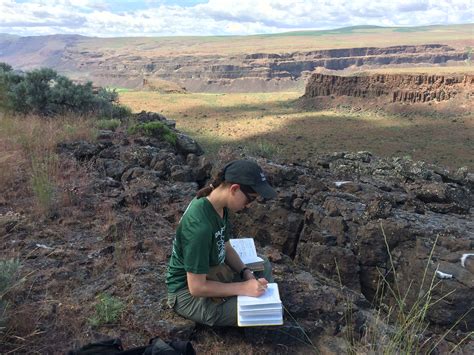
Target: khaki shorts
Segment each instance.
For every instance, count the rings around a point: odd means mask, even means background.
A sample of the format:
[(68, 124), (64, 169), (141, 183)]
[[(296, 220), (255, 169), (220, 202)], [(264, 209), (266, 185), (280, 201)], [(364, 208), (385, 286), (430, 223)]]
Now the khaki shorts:
[[(168, 305), (177, 313), (185, 318), (192, 320), (198, 323), (205, 324), (211, 326), (237, 326), (237, 296), (230, 297), (216, 301), (216, 299), (204, 297), (193, 297), (190, 293), (187, 287), (174, 293), (168, 293)], [(238, 282), (242, 281), (237, 273), (232, 272), (228, 266), (224, 264), (217, 267), (218, 269), (212, 268), (208, 274), (208, 278), (223, 282)], [(269, 282), (273, 282), (273, 278), (271, 274), (271, 265), (267, 258), (261, 256), (264, 260), (264, 271), (254, 273), (259, 277), (265, 277)]]

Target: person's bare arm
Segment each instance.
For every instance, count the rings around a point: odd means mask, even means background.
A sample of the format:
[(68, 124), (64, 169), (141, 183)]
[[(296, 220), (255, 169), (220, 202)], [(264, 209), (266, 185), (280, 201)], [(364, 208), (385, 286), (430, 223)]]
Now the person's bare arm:
[(224, 283), (216, 281), (208, 280), (207, 281), (206, 274), (196, 274), (187, 272), (187, 282), (190, 293), (195, 297), (225, 297), (241, 295), (257, 297), (264, 293), (268, 282), (264, 278), (257, 280), (253, 278), (243, 282)]
[[(240, 257), (233, 247), (229, 241), (228, 240), (225, 244), (225, 248), (226, 254), (225, 262), (234, 272), (239, 273), (245, 266), (245, 264), (241, 261)], [(247, 269), (244, 273), (243, 278), (245, 280), (249, 280), (253, 278), (255, 278), (251, 270)]]
[(225, 262), (234, 272), (239, 273), (245, 266), (245, 264), (241, 261), (240, 257), (233, 247), (229, 241), (228, 240), (225, 244), (225, 254), (226, 252)]

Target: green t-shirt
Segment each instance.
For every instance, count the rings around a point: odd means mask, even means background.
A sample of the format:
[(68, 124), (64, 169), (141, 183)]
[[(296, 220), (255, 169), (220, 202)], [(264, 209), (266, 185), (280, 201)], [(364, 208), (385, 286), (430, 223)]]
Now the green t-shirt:
[(228, 221), (228, 211), (224, 207), (224, 216), (222, 219), (207, 198), (203, 197), (193, 199), (182, 216), (177, 229), (167, 273), (166, 282), (169, 293), (173, 293), (187, 286), (187, 280), (186, 273), (189, 272), (196, 274), (208, 274), (209, 268), (223, 263), (225, 259), (225, 242), (229, 241), (230, 229), (230, 225)]

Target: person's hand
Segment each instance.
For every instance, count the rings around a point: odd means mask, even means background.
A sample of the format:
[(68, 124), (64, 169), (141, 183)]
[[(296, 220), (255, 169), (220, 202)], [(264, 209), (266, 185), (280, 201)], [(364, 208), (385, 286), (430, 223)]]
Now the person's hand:
[(262, 295), (266, 290), (268, 286), (268, 281), (264, 278), (257, 279), (253, 278), (244, 282), (245, 286), (245, 295), (254, 297), (258, 297)]

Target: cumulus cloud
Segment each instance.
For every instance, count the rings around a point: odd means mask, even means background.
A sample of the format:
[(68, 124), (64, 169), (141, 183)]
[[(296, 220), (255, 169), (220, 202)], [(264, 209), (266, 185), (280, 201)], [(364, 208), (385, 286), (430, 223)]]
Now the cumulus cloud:
[(413, 26), (439, 24), (470, 23), (474, 22), (472, 5), (472, 0), (382, 0), (378, 1), (358, 0), (347, 1), (343, 0), (190, 0), (183, 1), (161, 0), (148, 0), (144, 1), (128, 0), (121, 1), (103, 0), (98, 1), (88, 0), (0, 0), (0, 32), (24, 35), (33, 35), (63, 33), (74, 33), (92, 36), (213, 35), (241, 35), (279, 32), (302, 29), (327, 29), (358, 25), (400, 26)]

